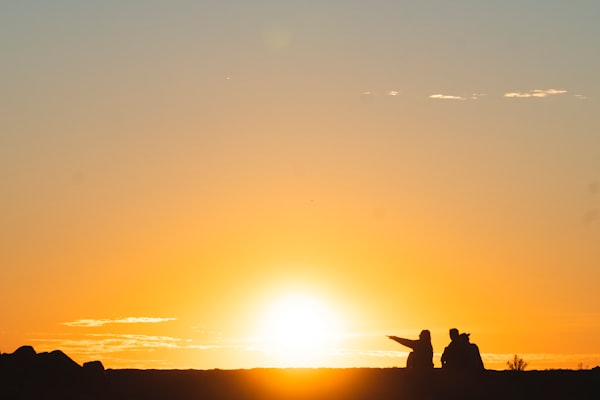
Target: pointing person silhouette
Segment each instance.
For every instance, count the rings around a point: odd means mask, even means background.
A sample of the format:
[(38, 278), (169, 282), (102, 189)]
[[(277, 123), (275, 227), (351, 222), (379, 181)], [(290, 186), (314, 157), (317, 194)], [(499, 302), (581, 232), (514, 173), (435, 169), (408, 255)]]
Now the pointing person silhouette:
[(407, 361), (407, 368), (422, 369), (433, 369), (433, 364), (432, 360), (433, 356), (433, 350), (431, 342), (431, 335), (429, 330), (422, 330), (418, 340), (414, 340), (392, 336), (387, 336), (388, 338), (414, 350), (409, 355)]

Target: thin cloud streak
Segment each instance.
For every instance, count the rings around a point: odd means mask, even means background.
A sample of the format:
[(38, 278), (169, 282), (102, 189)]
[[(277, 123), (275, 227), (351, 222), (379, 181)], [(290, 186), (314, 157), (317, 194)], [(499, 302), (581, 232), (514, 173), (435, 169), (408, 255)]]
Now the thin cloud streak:
[(113, 319), (82, 319), (74, 321), (60, 323), (60, 324), (72, 327), (97, 327), (109, 324), (126, 324), (149, 323), (159, 323), (171, 321), (176, 320), (176, 318), (144, 317), (125, 317), (127, 318)]
[(477, 100), (481, 97), (486, 96), (486, 94), (484, 93), (472, 93), (470, 97), (471, 100)]
[(234, 348), (239, 348), (239, 346), (219, 345), (201, 345), (193, 344), (191, 339), (184, 339), (165, 336), (126, 334), (87, 334), (81, 339), (62, 338), (50, 339), (31, 339), (32, 341), (50, 344), (59, 348), (67, 353), (73, 353), (91, 355), (89, 354), (98, 355), (108, 353), (146, 351), (160, 349), (167, 349), (171, 350), (176, 349), (203, 350)]
[(371, 357), (390, 358), (394, 358), (394, 359), (398, 358), (407, 357), (409, 352), (396, 351), (380, 350), (364, 350), (362, 351), (348, 352), (348, 354), (357, 354)]
[[(506, 92), (502, 94), (502, 97), (507, 98), (543, 98), (556, 95), (560, 95), (570, 93), (565, 89), (548, 88), (550, 89), (534, 89), (527, 91), (522, 91)], [(429, 95), (428, 98), (434, 100), (454, 100), (461, 101), (474, 100), (479, 100), (484, 97), (489, 95), (486, 93), (482, 93), (475, 92), (464, 96), (439, 93)], [(402, 91), (396, 90), (388, 90), (380, 95), (393, 96), (400, 96)], [(368, 90), (361, 92), (361, 96), (366, 97), (370, 97), (378, 95), (373, 91)], [(588, 99), (587, 95), (579, 94), (573, 94), (572, 96), (580, 100)]]
[(434, 94), (429, 96), (430, 99), (445, 100), (459, 100), (463, 101), (467, 99), (466, 98), (459, 96), (448, 95), (438, 94)]
[(550, 95), (565, 94), (569, 91), (562, 89), (535, 89), (525, 92), (509, 92), (504, 94), (504, 97), (509, 98), (543, 98)]

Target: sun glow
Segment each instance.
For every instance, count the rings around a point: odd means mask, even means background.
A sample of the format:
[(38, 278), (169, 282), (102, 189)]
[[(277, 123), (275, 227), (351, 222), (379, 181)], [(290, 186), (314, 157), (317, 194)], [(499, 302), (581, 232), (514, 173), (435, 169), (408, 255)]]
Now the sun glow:
[(276, 358), (278, 366), (316, 366), (321, 363), (336, 336), (338, 327), (334, 313), (323, 303), (319, 299), (306, 295), (290, 295), (278, 300), (270, 307), (263, 327), (265, 350)]

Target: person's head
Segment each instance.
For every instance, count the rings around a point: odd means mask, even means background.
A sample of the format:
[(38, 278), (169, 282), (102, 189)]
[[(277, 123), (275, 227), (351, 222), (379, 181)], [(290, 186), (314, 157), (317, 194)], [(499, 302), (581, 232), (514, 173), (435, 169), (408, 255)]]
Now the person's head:
[(422, 330), (419, 336), (420, 340), (424, 340), (430, 342), (431, 340), (431, 335), (429, 330)]
[(461, 342), (468, 343), (469, 343), (469, 338), (470, 334), (468, 333), (461, 333), (459, 336)]
[(459, 333), (458, 329), (454, 328), (451, 328), (449, 331), (449, 335), (451, 339), (451, 340), (455, 340), (459, 337)]

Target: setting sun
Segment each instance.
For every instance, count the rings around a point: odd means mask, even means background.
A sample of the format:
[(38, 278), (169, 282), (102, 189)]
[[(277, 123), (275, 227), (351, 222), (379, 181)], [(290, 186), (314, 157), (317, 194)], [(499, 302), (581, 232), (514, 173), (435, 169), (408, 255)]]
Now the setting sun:
[(337, 333), (338, 325), (335, 315), (326, 304), (316, 297), (295, 294), (286, 296), (275, 301), (267, 312), (264, 322), (262, 336), (265, 346), (265, 350), (276, 357), (279, 363), (296, 366), (301, 365), (307, 366), (318, 362), (318, 358), (323, 355)]

